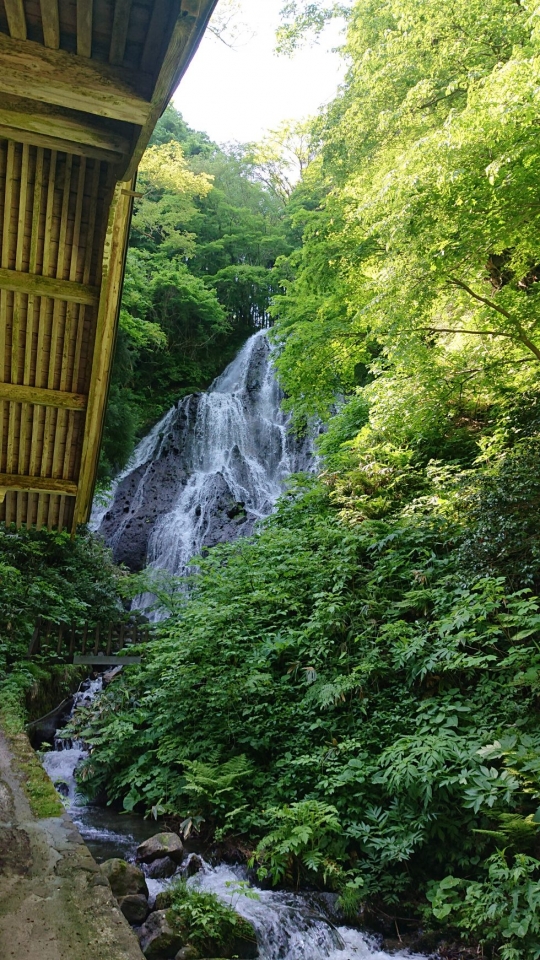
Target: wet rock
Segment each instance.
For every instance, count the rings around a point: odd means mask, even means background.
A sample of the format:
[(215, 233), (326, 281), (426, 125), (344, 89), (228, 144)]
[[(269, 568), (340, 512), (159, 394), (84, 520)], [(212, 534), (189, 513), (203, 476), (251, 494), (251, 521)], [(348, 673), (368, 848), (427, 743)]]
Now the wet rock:
[(240, 960), (257, 960), (259, 953), (254, 929), (250, 923), (244, 920), (238, 935), (233, 940), (229, 948), (230, 955), (236, 957)]
[(152, 912), (140, 930), (139, 935), (141, 948), (147, 960), (168, 960), (174, 958), (180, 949), (185, 945), (181, 936), (173, 930), (167, 919), (167, 911), (161, 910)]
[(161, 891), (157, 894), (154, 905), (154, 909), (157, 911), (166, 910), (172, 906), (173, 896), (171, 889)]
[(204, 861), (199, 855), (195, 854), (191, 854), (188, 859), (184, 866), (183, 870), (183, 874), (188, 877), (194, 876), (195, 874), (199, 872), (203, 869)]
[(176, 871), (178, 866), (176, 862), (169, 856), (167, 856), (155, 860), (147, 865), (145, 872), (147, 877), (151, 879), (166, 879), (172, 877)]
[(151, 863), (159, 859), (168, 857), (177, 863), (181, 862), (184, 856), (183, 845), (177, 834), (173, 833), (159, 833), (138, 846), (136, 858), (138, 862)]
[(118, 904), (122, 913), (131, 925), (142, 925), (150, 913), (148, 902), (145, 896), (141, 894), (131, 894), (118, 898)]
[[(252, 533), (256, 519), (271, 512), (285, 473), (312, 469), (312, 440), (307, 433), (303, 436), (287, 430), (288, 420), (279, 407), (284, 396), (272, 373), (270, 344), (265, 336), (258, 334), (251, 338), (238, 356), (206, 394), (196, 394), (183, 398), (142, 442), (135, 456), (136, 467), (118, 482), (113, 499), (99, 526), (99, 532), (111, 547), (116, 563), (124, 563), (133, 571), (144, 569), (154, 548), (153, 533), (171, 514), (171, 505), (180, 503), (183, 492), (203, 466), (205, 477), (195, 498), (187, 498), (183, 529), (190, 525), (196, 530), (196, 553), (204, 553), (209, 547)], [(186, 558), (183, 554), (174, 560), (179, 566), (175, 572), (181, 573)], [(227, 454), (225, 462), (219, 452), (224, 448)]]
[(176, 955), (175, 960), (200, 960), (201, 955), (197, 949), (191, 944), (188, 944), (180, 950)]
[(148, 890), (145, 878), (143, 872), (136, 866), (118, 858), (114, 858), (104, 862), (101, 866), (101, 870), (107, 878), (110, 884), (113, 893), (117, 899), (131, 895), (139, 895), (148, 896)]

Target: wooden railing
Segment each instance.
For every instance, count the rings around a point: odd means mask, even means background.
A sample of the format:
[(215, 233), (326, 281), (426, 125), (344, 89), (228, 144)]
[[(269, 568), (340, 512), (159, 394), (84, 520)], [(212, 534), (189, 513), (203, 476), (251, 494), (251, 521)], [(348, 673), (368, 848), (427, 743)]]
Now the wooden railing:
[(36, 622), (28, 650), (28, 657), (49, 654), (66, 662), (77, 663), (101, 663), (106, 664), (139, 662), (141, 657), (131, 657), (128, 653), (128, 648), (151, 639), (154, 626), (143, 619), (135, 619), (104, 623), (54, 623), (40, 617)]

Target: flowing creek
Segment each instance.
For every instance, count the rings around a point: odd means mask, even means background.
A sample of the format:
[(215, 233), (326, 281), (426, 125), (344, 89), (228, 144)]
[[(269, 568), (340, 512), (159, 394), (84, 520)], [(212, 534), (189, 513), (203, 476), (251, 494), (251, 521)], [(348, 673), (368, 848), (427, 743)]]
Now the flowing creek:
[[(251, 533), (257, 520), (270, 514), (290, 473), (314, 469), (313, 436), (298, 439), (289, 432), (289, 418), (280, 410), (283, 397), (274, 375), (270, 345), (263, 331), (250, 338), (234, 360), (206, 393), (186, 397), (170, 410), (139, 445), (126, 471), (115, 481), (107, 503), (95, 506), (91, 524), (111, 545), (116, 560), (138, 570), (147, 565), (183, 575), (191, 558), (213, 544)], [(242, 892), (246, 874), (242, 866), (203, 863), (202, 869), (187, 881), (231, 904), (256, 930), (260, 960), (384, 960), (419, 957), (402, 951), (391, 955), (380, 949), (376, 939), (352, 928), (333, 925), (325, 898), (303, 893), (251, 889), (251, 897)], [(137, 845), (160, 830), (158, 823), (86, 803), (76, 790), (75, 770), (87, 753), (83, 743), (58, 738), (43, 762), (94, 857), (100, 863), (114, 856), (134, 861)], [(102, 678), (87, 681), (75, 697), (74, 708), (91, 702), (102, 689)], [(172, 881), (148, 879), (150, 901)]]
[[(264, 890), (251, 886), (249, 897), (243, 892), (246, 875), (244, 867), (221, 864), (213, 866), (203, 861), (202, 869), (187, 880), (188, 884), (213, 893), (236, 909), (256, 930), (260, 960), (389, 960), (403, 958), (410, 960), (427, 960), (419, 955), (401, 951), (390, 954), (379, 948), (377, 939), (350, 927), (333, 924), (323, 898), (303, 893)], [(59, 735), (54, 742), (54, 749), (44, 754), (43, 763), (87, 845), (98, 863), (113, 857), (134, 861), (137, 845), (159, 831), (159, 823), (133, 815), (124, 815), (110, 809), (87, 804), (76, 789), (75, 770), (87, 753), (84, 743), (62, 739)], [(76, 695), (73, 709), (90, 704), (102, 689), (102, 679), (98, 678), (84, 683)], [(147, 879), (151, 901), (173, 881)]]

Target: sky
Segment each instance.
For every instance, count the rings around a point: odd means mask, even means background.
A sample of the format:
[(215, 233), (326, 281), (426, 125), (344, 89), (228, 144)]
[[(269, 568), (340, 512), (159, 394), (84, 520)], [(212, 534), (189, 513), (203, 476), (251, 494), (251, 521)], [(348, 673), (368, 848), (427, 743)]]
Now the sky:
[(319, 44), (300, 51), (291, 58), (274, 54), (275, 30), (279, 23), (279, 12), (286, 0), (241, 0), (241, 21), (245, 26), (238, 41), (232, 50), (211, 34), (206, 34), (173, 100), (189, 125), (205, 132), (218, 143), (258, 141), (269, 130), (290, 119), (302, 119), (317, 112), (318, 107), (333, 98), (344, 73), (343, 63), (332, 49), (340, 40), (338, 29), (329, 29)]

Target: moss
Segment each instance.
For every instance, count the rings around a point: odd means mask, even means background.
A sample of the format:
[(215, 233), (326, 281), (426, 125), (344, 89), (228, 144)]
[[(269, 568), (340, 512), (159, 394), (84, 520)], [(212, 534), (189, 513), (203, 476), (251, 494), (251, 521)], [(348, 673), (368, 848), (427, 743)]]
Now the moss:
[(3, 689), (2, 705), (0, 711), (0, 724), (6, 735), (15, 761), (16, 767), (21, 776), (22, 785), (29, 802), (32, 812), (38, 819), (59, 816), (65, 811), (58, 795), (32, 747), (24, 731), (24, 720), (23, 691), (14, 686), (10, 688)]
[(21, 782), (25, 793), (28, 799), (33, 815), (39, 819), (62, 816), (64, 809), (63, 805), (55, 789), (23, 731), (15, 731), (12, 724), (6, 724), (2, 717), (2, 725), (6, 733), (15, 761), (16, 767), (21, 776)]

